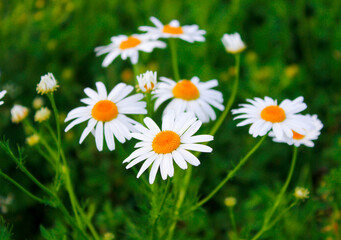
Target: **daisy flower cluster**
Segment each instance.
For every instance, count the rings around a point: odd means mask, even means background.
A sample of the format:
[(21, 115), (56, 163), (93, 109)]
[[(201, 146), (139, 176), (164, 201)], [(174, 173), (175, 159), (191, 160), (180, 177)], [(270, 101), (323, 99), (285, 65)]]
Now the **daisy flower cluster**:
[(262, 98), (247, 99), (248, 104), (240, 104), (241, 108), (232, 110), (232, 114), (238, 114), (238, 116), (233, 119), (244, 119), (243, 121), (237, 124), (237, 126), (243, 126), (251, 124), (249, 132), (253, 137), (262, 136), (269, 134), (275, 142), (283, 142), (292, 145), (299, 146), (303, 144), (309, 147), (315, 146), (312, 141), (317, 139), (323, 126), (320, 120), (318, 120), (317, 115), (304, 115), (298, 114), (307, 108), (307, 106), (303, 101), (303, 97), (301, 96), (293, 100), (285, 99), (279, 105), (275, 99), (268, 97)]
[(207, 32), (199, 29), (198, 25), (190, 25), (180, 26), (179, 21), (173, 20), (168, 24), (164, 25), (157, 19), (154, 17), (149, 18), (155, 25), (155, 27), (145, 26), (139, 27), (139, 30), (147, 32), (143, 34), (121, 35), (111, 37), (111, 44), (104, 46), (95, 47), (96, 56), (107, 54), (102, 63), (102, 67), (108, 67), (119, 55), (124, 60), (130, 58), (132, 64), (138, 64), (139, 51), (151, 53), (156, 48), (166, 48), (166, 43), (157, 39), (164, 38), (178, 38), (191, 43), (196, 41), (201, 42), (206, 41), (203, 35)]

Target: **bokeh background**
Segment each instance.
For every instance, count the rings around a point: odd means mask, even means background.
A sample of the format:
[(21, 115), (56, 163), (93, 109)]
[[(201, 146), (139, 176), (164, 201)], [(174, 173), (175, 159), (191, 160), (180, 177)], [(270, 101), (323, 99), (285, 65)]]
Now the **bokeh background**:
[[(83, 91), (84, 87), (94, 87), (95, 81), (103, 81), (109, 89), (121, 81), (132, 84), (134, 77), (130, 63), (117, 59), (107, 68), (101, 68), (102, 57), (96, 57), (94, 51), (95, 46), (109, 44), (111, 36), (136, 33), (139, 25), (152, 25), (148, 18), (153, 15), (165, 23), (177, 18), (182, 24), (196, 24), (207, 31), (205, 43), (177, 42), (181, 78), (197, 76), (202, 80), (218, 79), (226, 100), (229, 96), (234, 75), (234, 58), (225, 52), (220, 39), (224, 33), (239, 32), (247, 45), (247, 50), (242, 53), (240, 89), (234, 106), (248, 98), (269, 96), (281, 100), (304, 96), (308, 108), (304, 113), (317, 114), (324, 124), (322, 133), (314, 148), (300, 147), (298, 162), (285, 202), (293, 198), (291, 193), (296, 186), (303, 186), (310, 189), (312, 197), (287, 214), (276, 227), (264, 235), (264, 239), (341, 239), (340, 227), (341, 201), (341, 80), (341, 0), (278, 0), (274, 1), (232, 0), (227, 1), (157, 0), (106, 0), (92, 1), (70, 0), (6, 0), (0, 2), (0, 89), (6, 89), (5, 103), (0, 109), (0, 130), (5, 139), (9, 139), (14, 149), (17, 143), (24, 148), (26, 165), (41, 181), (49, 185), (53, 179), (53, 169), (25, 143), (26, 133), (22, 126), (12, 124), (10, 120), (10, 109), (15, 102), (31, 108), (30, 119), (35, 114), (31, 103), (37, 95), (35, 89), (41, 75), (52, 72), (60, 83), (60, 88), (55, 95), (58, 107), (64, 118), (69, 110), (81, 105), (79, 99), (84, 97)], [(81, 145), (77, 145), (83, 125), (63, 135), (63, 145), (67, 149), (75, 190), (83, 204), (93, 210), (94, 223), (101, 233), (111, 232), (119, 239), (139, 239), (147, 214), (143, 209), (146, 199), (138, 190), (141, 183), (135, 179), (135, 173), (124, 168), (121, 162), (131, 151), (133, 143), (128, 143), (113, 152), (98, 152), (91, 136)], [(253, 235), (261, 226), (266, 209), (271, 205), (287, 174), (292, 150), (288, 145), (274, 143), (268, 138), (264, 144), (230, 183), (225, 186), (204, 208), (179, 223), (175, 239), (229, 239), (230, 224), (224, 198), (228, 196), (236, 196), (238, 203), (234, 209), (238, 228), (245, 239)], [(61, 240), (66, 228), (58, 211), (35, 202), (4, 180), (0, 178), (0, 194), (1, 198), (12, 197), (12, 203), (1, 210), (0, 236), (6, 236), (10, 230), (12, 239), (46, 239), (40, 233), (40, 224), (54, 232)], [(213, 142), (214, 153), (201, 156), (202, 165), (194, 169), (191, 192), (204, 196), (216, 186), (242, 155), (252, 147), (256, 140), (249, 136), (247, 127), (236, 128), (230, 114)], [(172, 77), (170, 49), (157, 49), (151, 54), (144, 53), (140, 55), (140, 71), (157, 70), (159, 76)], [(1, 151), (0, 168), (33, 192), (42, 194)], [(183, 208), (192, 203), (188, 199)], [(209, 123), (204, 130), (211, 128)]]

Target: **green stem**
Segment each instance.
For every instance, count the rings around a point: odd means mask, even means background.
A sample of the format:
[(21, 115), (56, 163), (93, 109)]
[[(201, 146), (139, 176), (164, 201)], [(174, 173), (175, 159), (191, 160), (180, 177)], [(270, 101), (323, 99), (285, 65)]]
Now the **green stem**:
[(237, 93), (239, 81), (240, 63), (240, 54), (236, 54), (235, 57), (236, 65), (235, 70), (236, 68), (236, 74), (232, 90), (231, 94), (223, 112), (219, 118), (217, 120), (211, 130), (209, 134), (211, 135), (215, 135), (219, 128), (222, 124), (226, 117), (235, 99)]
[(212, 192), (198, 203), (188, 211), (185, 213), (188, 213), (195, 210), (204, 204), (208, 201), (225, 185), (236, 173), (247, 161), (251, 156), (260, 146), (264, 140), (267, 136), (268, 135), (264, 135), (252, 149), (246, 154), (244, 158), (242, 158), (238, 164), (234, 167), (218, 185)]
[(294, 147), (292, 159), (290, 169), (286, 180), (281, 190), (276, 199), (275, 203), (272, 208), (271, 210), (265, 219), (265, 223), (267, 224), (278, 207), (289, 184), (291, 180), (296, 162), (297, 156), (297, 152), (298, 148), (296, 147)]
[(285, 209), (279, 214), (278, 215), (268, 226), (267, 230), (271, 229), (287, 212), (297, 204), (299, 200), (297, 198), (295, 202), (294, 202)]
[(133, 83), (134, 85), (135, 90), (138, 83), (137, 82), (137, 77), (139, 74), (139, 70), (138, 63), (134, 64), (132, 64), (133, 68), (134, 76), (133, 80), (134, 79)]
[(61, 144), (61, 133), (60, 128), (59, 115), (58, 110), (56, 106), (54, 98), (53, 93), (49, 93), (48, 96), (49, 99), (51, 103), (55, 118), (56, 125), (57, 131), (57, 140), (58, 155), (57, 160), (58, 158), (58, 162), (60, 162)]
[(145, 93), (145, 94), (147, 105), (148, 116), (151, 117), (152, 117), (153, 113), (153, 107), (152, 96), (150, 92), (149, 92)]
[(170, 38), (169, 41), (171, 52), (172, 64), (174, 76), (174, 79), (176, 82), (180, 80), (179, 70), (178, 63), (177, 54), (176, 43), (176, 39), (174, 38)]
[[(289, 172), (286, 180), (280, 192), (277, 196), (276, 200), (272, 208), (268, 214), (267, 215), (263, 223), (263, 225), (261, 229), (252, 239), (252, 240), (256, 240), (257, 239), (265, 232), (269, 229), (270, 229), (269, 226), (273, 227), (274, 223), (269, 225), (269, 221), (270, 221), (273, 215), (278, 207), (287, 188), (291, 180), (293, 174), (296, 161), (297, 157), (297, 153), (298, 149), (297, 147), (294, 147), (293, 155)], [(278, 222), (277, 218), (274, 220)]]
[(9, 181), (30, 197), (35, 200), (43, 204), (47, 204), (49, 202), (45, 200), (36, 196), (27, 190), (17, 182), (6, 174), (4, 173), (0, 170), (0, 174), (1, 176)]
[[(160, 216), (160, 214), (164, 205), (166, 198), (167, 195), (169, 191), (170, 185), (170, 178), (167, 179), (167, 184), (164, 191), (160, 206), (159, 206), (156, 217), (153, 221), (151, 233), (152, 234), (151, 237), (152, 240), (154, 239), (154, 234), (156, 230), (157, 222)], [(155, 193), (156, 192), (152, 193), (155, 194)]]
[(35, 134), (39, 136), (39, 141), (46, 149), (52, 158), (53, 157), (57, 162), (58, 160), (56, 154), (49, 145), (43, 135), (39, 134), (38, 132), (31, 124), (26, 118), (23, 122), (25, 126), (29, 129)]
[(187, 190), (191, 178), (192, 168), (192, 167), (189, 163), (188, 168), (183, 182), (183, 186), (180, 190), (178, 200), (177, 200), (174, 212), (174, 218), (170, 226), (167, 240), (171, 240), (173, 237), (174, 232), (179, 215), (180, 211), (180, 209), (184, 200)]
[(237, 230), (235, 220), (233, 211), (233, 207), (229, 207), (229, 213), (230, 219), (233, 229), (235, 233), (236, 234), (237, 234)]

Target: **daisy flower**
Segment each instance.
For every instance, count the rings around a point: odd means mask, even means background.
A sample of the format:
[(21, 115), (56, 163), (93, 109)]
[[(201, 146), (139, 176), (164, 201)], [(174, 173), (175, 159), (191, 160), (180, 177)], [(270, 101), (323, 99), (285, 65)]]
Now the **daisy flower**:
[(147, 127), (147, 128), (140, 125), (136, 125), (137, 133), (132, 133), (132, 137), (141, 141), (134, 146), (139, 149), (137, 149), (127, 158), (122, 163), (129, 163), (126, 167), (127, 169), (143, 161), (144, 161), (137, 175), (137, 179), (150, 166), (152, 165), (149, 177), (149, 183), (153, 184), (159, 168), (160, 170), (162, 179), (165, 180), (168, 176), (173, 178), (174, 172), (173, 160), (182, 169), (187, 169), (187, 163), (197, 167), (201, 162), (188, 150), (203, 152), (211, 152), (213, 148), (197, 143), (212, 141), (214, 136), (208, 135), (202, 135), (192, 136), (198, 131), (202, 124), (202, 122), (194, 117), (193, 113), (183, 113), (176, 116), (174, 111), (171, 111), (162, 118), (162, 131), (151, 118), (147, 117), (143, 120)]
[(151, 37), (156, 39), (159, 38), (179, 38), (185, 41), (192, 43), (196, 41), (200, 42), (204, 42), (206, 38), (202, 35), (206, 34), (206, 30), (199, 30), (199, 29), (198, 25), (190, 25), (180, 26), (179, 21), (177, 20), (172, 20), (169, 24), (165, 25), (162, 24), (157, 18), (153, 17), (149, 18), (155, 26), (156, 27), (144, 26), (139, 27), (139, 30), (144, 31), (146, 31)]
[[(0, 92), (0, 100), (4, 97), (7, 92), (8, 91), (4, 90)], [(5, 101), (0, 101), (0, 105), (2, 105), (4, 102)]]
[(312, 115), (306, 114), (308, 115), (304, 115), (313, 123), (313, 128), (309, 130), (304, 129), (305, 133), (303, 134), (298, 133), (294, 131), (293, 132), (293, 136), (290, 138), (286, 136), (285, 136), (281, 139), (277, 138), (272, 131), (269, 134), (269, 136), (274, 137), (272, 141), (286, 143), (290, 145), (294, 145), (298, 147), (302, 144), (307, 146), (308, 147), (313, 147), (314, 145), (313, 141), (311, 140), (315, 140), (319, 138), (320, 132), (323, 127), (323, 126), (322, 122), (318, 119), (317, 115)]
[(246, 47), (243, 41), (242, 41), (239, 33), (236, 33), (232, 34), (224, 34), (222, 39), (221, 39), (226, 51), (232, 54), (237, 54), (243, 51)]
[(36, 89), (38, 94), (42, 94), (41, 95), (56, 91), (56, 90), (59, 86), (53, 74), (52, 73), (48, 73), (48, 74), (41, 76), (41, 80), (40, 81), (38, 85), (37, 83), (37, 87)]
[(156, 70), (155, 72), (150, 71), (146, 71), (146, 73), (142, 74), (139, 75), (141, 76), (137, 76), (138, 83), (140, 88), (142, 92), (150, 92), (156, 87), (157, 79), (157, 74)]
[(254, 98), (254, 100), (248, 99), (246, 100), (251, 104), (240, 104), (241, 108), (232, 110), (232, 114), (242, 114), (233, 119), (245, 119), (236, 126), (243, 126), (251, 124), (249, 132), (254, 137), (266, 135), (272, 128), (275, 138), (281, 139), (285, 136), (290, 138), (293, 137), (293, 131), (294, 131), (300, 134), (305, 134), (305, 129), (310, 129), (312, 125), (309, 119), (301, 115), (297, 114), (307, 108), (307, 106), (303, 101), (303, 97), (299, 97), (292, 101), (287, 99), (283, 101), (278, 105), (276, 101), (269, 97), (265, 97), (264, 100), (259, 98)]
[(114, 136), (119, 142), (124, 143), (126, 139), (131, 139), (130, 133), (135, 130), (133, 125), (138, 123), (124, 114), (146, 114), (146, 103), (141, 101), (143, 94), (135, 94), (127, 97), (133, 90), (134, 88), (123, 83), (120, 83), (113, 88), (109, 94), (107, 94), (107, 90), (102, 82), (96, 82), (97, 92), (94, 90), (89, 88), (83, 89), (88, 98), (81, 99), (82, 102), (88, 105), (86, 106), (78, 107), (69, 112), (64, 122), (74, 120), (66, 127), (65, 132), (69, 130), (74, 126), (88, 120), (88, 123), (81, 136), (79, 143), (81, 144), (91, 131), (95, 137), (96, 145), (98, 150), (102, 152), (103, 146), (103, 133), (109, 150), (115, 150)]
[(12, 109), (11, 110), (11, 119), (13, 123), (19, 123), (24, 120), (27, 116), (29, 111), (28, 108), (21, 105), (16, 105), (18, 104), (14, 105)]
[(206, 82), (200, 82), (199, 77), (194, 77), (190, 80), (180, 80), (178, 83), (172, 80), (164, 77), (160, 77), (161, 82), (157, 86), (154, 97), (158, 99), (155, 102), (155, 110), (164, 102), (171, 98), (172, 100), (165, 109), (165, 114), (171, 109), (175, 109), (176, 114), (186, 111), (187, 112), (193, 112), (199, 120), (205, 123), (216, 119), (216, 115), (211, 105), (218, 109), (222, 112), (224, 110), (222, 93), (216, 90), (214, 90), (211, 88), (218, 86), (218, 81), (214, 79)]
[(35, 114), (34, 119), (35, 121), (40, 123), (49, 119), (51, 115), (51, 111), (46, 107), (42, 107), (42, 108), (38, 110)]
[(148, 52), (152, 52), (154, 48), (164, 48), (167, 46), (164, 42), (157, 40), (152, 40), (149, 35), (145, 34), (134, 34), (130, 36), (122, 35), (116, 36), (111, 38), (111, 42), (110, 45), (97, 47), (95, 48), (96, 56), (99, 56), (108, 53), (104, 60), (101, 66), (106, 67), (110, 64), (120, 55), (123, 60), (125, 60), (129, 57), (133, 65), (134, 64), (138, 63), (139, 51)]

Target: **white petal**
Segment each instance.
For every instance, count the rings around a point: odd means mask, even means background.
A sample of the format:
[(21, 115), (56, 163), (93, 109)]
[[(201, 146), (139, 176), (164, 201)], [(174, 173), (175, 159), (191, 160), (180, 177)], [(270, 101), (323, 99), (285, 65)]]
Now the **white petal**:
[(103, 149), (103, 122), (99, 121), (96, 127), (95, 136), (96, 146), (99, 151), (102, 151)]

